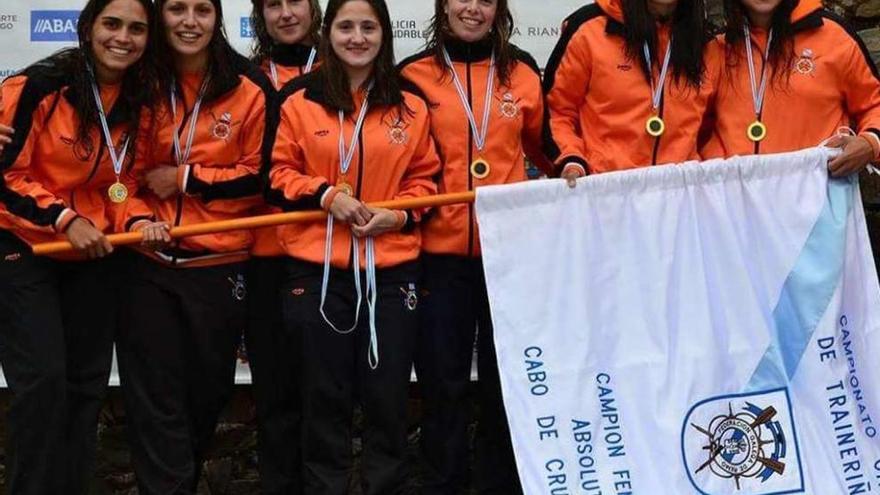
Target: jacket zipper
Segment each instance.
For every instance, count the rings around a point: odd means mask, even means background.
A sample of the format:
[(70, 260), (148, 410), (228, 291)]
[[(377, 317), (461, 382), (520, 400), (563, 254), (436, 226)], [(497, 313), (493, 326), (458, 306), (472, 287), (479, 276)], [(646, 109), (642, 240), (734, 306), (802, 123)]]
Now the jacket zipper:
[[(466, 166), (466, 171), (468, 179), (468, 191), (473, 191), (473, 177), (470, 170), (470, 166), (473, 161), (473, 142), (474, 138), (472, 128), (469, 122), (467, 123), (468, 135), (468, 160)], [(468, 216), (469, 220), (468, 231), (468, 254), (471, 258), (474, 254), (474, 210), (473, 201), (468, 204)], [(470, 59), (466, 63), (467, 88), (469, 105), (473, 108), (471, 68)]]
[(362, 182), (364, 162), (363, 158), (364, 156), (363, 133), (363, 127), (359, 130), (358, 141), (358, 168), (355, 195), (356, 199), (360, 199), (362, 191)]
[[(761, 58), (761, 73), (763, 75), (766, 62), (764, 58), (764, 52), (759, 49), (759, 54)], [(756, 155), (760, 154), (760, 141), (754, 141), (754, 154)], [(757, 120), (761, 121), (763, 113), (763, 101), (762, 103), (762, 107), (759, 111), (757, 116)], [(753, 42), (750, 40), (751, 44)]]
[[(176, 212), (174, 226), (179, 226), (182, 219), (184, 200), (184, 193), (179, 191), (176, 201)], [(186, 127), (186, 123), (190, 121), (192, 114), (191, 110), (186, 109), (184, 101), (184, 107), (185, 113), (182, 122), (184, 123), (175, 131), (178, 135), (178, 139), (181, 140), (182, 145), (183, 132)], [(178, 261), (177, 256), (172, 256), (171, 264), (176, 265)], [(174, 245), (177, 249), (180, 246), (181, 240), (177, 239)], [(176, 162), (176, 158), (174, 155), (174, 150), (172, 149), (172, 156)], [(190, 125), (197, 125), (197, 122), (194, 122)]]
[[(662, 134), (655, 138), (653, 148), (651, 165), (657, 165), (660, 142)], [(661, 97), (659, 109), (659, 113), (658, 118), (663, 119), (664, 110), (665, 102), (665, 84), (664, 86), (664, 94), (661, 94)]]
[[(363, 127), (362, 126), (357, 137), (358, 141), (358, 166), (355, 191), (355, 198), (360, 200), (362, 192), (362, 183), (364, 163)], [(351, 255), (351, 251), (354, 247), (353, 243), (350, 250), (349, 268), (355, 259)], [(364, 127), (366, 123), (366, 119), (365, 117)]]

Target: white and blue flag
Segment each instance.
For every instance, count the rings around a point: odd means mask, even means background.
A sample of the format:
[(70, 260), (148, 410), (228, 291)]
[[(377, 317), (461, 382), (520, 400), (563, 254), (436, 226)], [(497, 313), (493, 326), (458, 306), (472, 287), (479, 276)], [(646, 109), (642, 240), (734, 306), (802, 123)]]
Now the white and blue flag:
[(658, 494), (827, 495), (880, 493), (880, 294), (856, 181), (828, 179), (827, 161), (832, 149), (818, 148), (791, 153), (658, 167), (586, 177), (572, 190), (558, 180), (479, 189), (477, 210), (504, 397), (520, 476), (527, 494)]

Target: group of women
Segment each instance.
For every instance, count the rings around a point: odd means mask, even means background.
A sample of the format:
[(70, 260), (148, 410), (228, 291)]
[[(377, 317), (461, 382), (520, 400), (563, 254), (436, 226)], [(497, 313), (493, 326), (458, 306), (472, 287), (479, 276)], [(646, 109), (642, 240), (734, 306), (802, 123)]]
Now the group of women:
[[(828, 165), (833, 176), (855, 174), (880, 155), (880, 78), (862, 43), (816, 0), (726, 0), (727, 30), (714, 39), (706, 34), (702, 0), (599, 0), (568, 16), (543, 78), (533, 57), (509, 42), (515, 26), (507, 0), (437, 0), (425, 50), (395, 66), (390, 16), (384, 0), (330, 0), (323, 15), (317, 0), (252, 0), (256, 41), (252, 60), (235, 53), (226, 39), (220, 0), (89, 0), (78, 21), (79, 46), (53, 55), (8, 78), (0, 88), (0, 361), (13, 396), (8, 418), (7, 491), (17, 494), (85, 493), (95, 455), (97, 419), (110, 372), (112, 345), (116, 343), (138, 488), (141, 494), (195, 494), (205, 453), (232, 388), (235, 350), (243, 328), (251, 362), (259, 427), (259, 461), (264, 493), (346, 494), (350, 488), (352, 419), (356, 404), (363, 412), (362, 486), (364, 494), (398, 494), (406, 488), (406, 406), (411, 366), (415, 365), (425, 406), (421, 432), (424, 494), (457, 494), (468, 487), (469, 370), (476, 340), (480, 383), (473, 482), (480, 493), (515, 494), (520, 490), (501, 395), (474, 208), (470, 204), (408, 209), (378, 208), (372, 204), (525, 180), (525, 158), (575, 188), (580, 175), (696, 159), (797, 150), (824, 142), (843, 150)], [(253, 231), (236, 231), (172, 239), (169, 228), (270, 212), (313, 209), (327, 210), (327, 219)], [(58, 239), (69, 240), (77, 252), (57, 258), (35, 257), (28, 246)], [(106, 234), (139, 230), (144, 242), (134, 251), (113, 250)]]

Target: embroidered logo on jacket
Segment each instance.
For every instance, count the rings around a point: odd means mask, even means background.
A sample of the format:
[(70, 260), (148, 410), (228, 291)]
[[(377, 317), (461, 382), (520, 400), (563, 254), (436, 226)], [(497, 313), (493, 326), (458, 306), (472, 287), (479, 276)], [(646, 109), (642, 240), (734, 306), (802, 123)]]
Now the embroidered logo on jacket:
[(408, 142), (409, 138), (408, 134), (405, 130), (410, 126), (402, 118), (395, 118), (390, 121), (383, 119), (383, 121), (388, 128), (387, 132), (390, 144), (395, 145), (404, 145)]
[(519, 103), (522, 99), (516, 99), (510, 92), (506, 92), (501, 98), (499, 108), (501, 116), (508, 119), (515, 119), (519, 114)]
[(812, 50), (806, 47), (802, 52), (799, 58), (795, 62), (795, 69), (799, 74), (814, 76), (815, 69), (814, 54)]
[(214, 122), (212, 129), (212, 134), (215, 138), (227, 141), (231, 135), (233, 130), (233, 127), (240, 124), (240, 121), (232, 122), (232, 114), (228, 112), (224, 112), (219, 119), (211, 111), (211, 115)]

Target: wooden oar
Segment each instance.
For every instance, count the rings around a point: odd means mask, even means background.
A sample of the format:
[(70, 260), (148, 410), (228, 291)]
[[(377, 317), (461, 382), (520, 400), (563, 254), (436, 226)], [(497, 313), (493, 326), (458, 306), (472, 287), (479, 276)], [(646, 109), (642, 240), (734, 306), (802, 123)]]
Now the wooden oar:
[[(172, 228), (170, 234), (172, 238), (179, 238), (237, 230), (250, 229), (325, 219), (327, 212), (317, 210), (311, 211), (295, 212), (272, 214), (229, 220), (190, 225)], [(410, 198), (372, 203), (367, 204), (372, 207), (404, 210), (473, 202), (475, 198), (475, 192), (462, 192), (415, 198)], [(58, 254), (74, 250), (73, 246), (67, 241), (59, 241), (34, 245), (32, 249), (35, 255), (47, 255)], [(120, 246), (140, 243), (143, 235), (139, 232), (128, 233), (113, 234), (106, 236), (113, 246)]]

